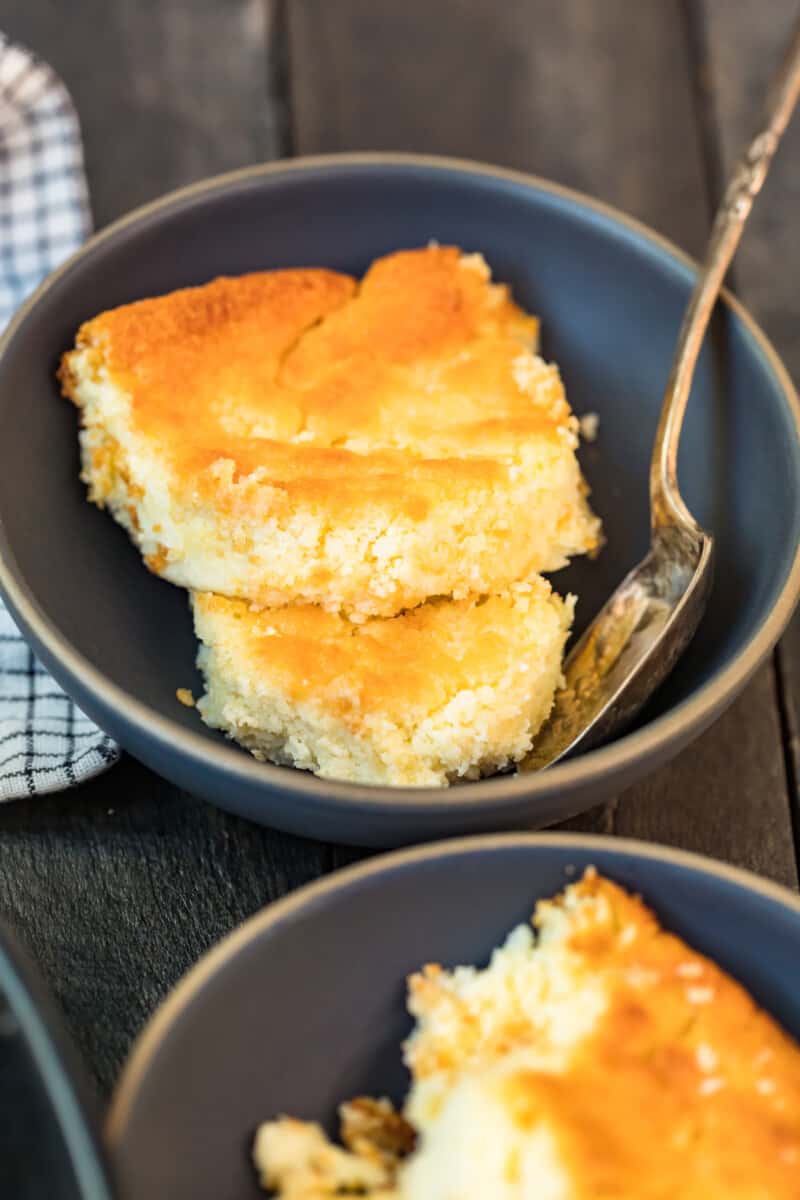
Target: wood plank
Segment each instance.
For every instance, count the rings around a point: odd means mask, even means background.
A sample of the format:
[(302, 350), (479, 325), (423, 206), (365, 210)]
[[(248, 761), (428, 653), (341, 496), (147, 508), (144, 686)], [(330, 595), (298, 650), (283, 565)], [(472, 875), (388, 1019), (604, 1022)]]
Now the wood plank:
[(703, 170), (693, 114), (681, 6), (673, 0), (646, 0), (633, 6), (625, 0), (567, 0), (555, 6), (543, 0), (468, 0), (405, 0), (340, 0), (334, 5), (314, 0), (293, 0), (289, 7), (293, 141), (296, 153), (388, 149), (459, 155), (535, 172), (598, 196), (647, 221), (694, 253), (702, 248), (706, 226)]
[[(800, 378), (800, 339), (797, 332), (797, 281), (800, 271), (800, 117), (797, 113), (784, 138), (762, 193), (753, 210), (734, 268), (737, 290), (771, 337), (796, 384)], [(719, 132), (721, 165), (727, 170), (754, 127), (769, 73), (778, 60), (798, 11), (795, 0), (770, 0), (767, 20), (764, 8), (741, 0), (702, 0), (703, 35), (706, 57), (704, 74), (713, 100), (712, 110)], [(778, 649), (777, 662), (793, 808), (796, 846), (800, 850), (800, 618), (794, 618)]]
[[(644, 838), (699, 852), (753, 870), (788, 886), (796, 886), (797, 880), (786, 794), (784, 763), (780, 750), (780, 731), (775, 692), (775, 673), (769, 662), (759, 672), (751, 685), (719, 721), (666, 768), (621, 796), (614, 819), (614, 831), (620, 835)], [(760, 710), (761, 718), (754, 722), (753, 715)]]
[[(647, 0), (634, 6), (623, 0), (566, 0), (558, 5), (511, 0), (506, 3), (408, 0), (403, 6), (374, 0), (341, 0), (335, 5), (321, 5), (315, 0), (295, 0), (288, 10), (294, 144), (301, 153), (355, 149), (396, 149), (465, 155), (536, 172), (589, 192), (638, 216), (695, 254), (703, 251), (711, 209), (706, 184), (707, 160), (695, 103), (696, 75), (684, 5), (676, 0)], [(768, 666), (721, 722), (682, 757), (608, 808), (567, 823), (569, 828), (620, 832), (700, 850), (793, 882), (790, 825), (772, 667)], [(761, 839), (763, 827), (771, 831), (767, 846)]]
[[(164, 994), (207, 947), (267, 901), (326, 871), (331, 861), (327, 847), (268, 831), (235, 819), (175, 789), (128, 759), (78, 792), (0, 807), (0, 912), (34, 954), (62, 1004), (70, 1026), (102, 1089), (110, 1088), (135, 1033)], [(86, 0), (66, 13), (56, 0), (5, 0), (2, 29), (32, 47), (57, 68), (72, 91), (83, 126), (96, 220), (102, 223), (171, 187), (277, 153), (282, 113), (269, 97), (273, 93), (272, 6), (261, 0), (171, 0), (146, 6), (134, 0)]]
[(145, 5), (136, 0), (86, 0), (66, 6), (58, 0), (5, 0), (2, 13), (2, 31), (30, 46), (57, 70), (72, 93), (81, 120), (95, 221), (99, 226), (141, 203), (208, 175), (278, 155), (283, 116), (272, 95), (270, 30), (275, 6), (268, 0), (171, 0)]
[(110, 1089), (132, 1040), (160, 1000), (206, 949), (270, 900), (319, 875), (330, 862), (324, 846), (272, 832), (226, 814), (174, 788), (127, 757), (109, 773), (76, 791), (0, 807), (0, 915), (16, 932), (33, 955), (62, 1006), (69, 1026), (102, 1091)]

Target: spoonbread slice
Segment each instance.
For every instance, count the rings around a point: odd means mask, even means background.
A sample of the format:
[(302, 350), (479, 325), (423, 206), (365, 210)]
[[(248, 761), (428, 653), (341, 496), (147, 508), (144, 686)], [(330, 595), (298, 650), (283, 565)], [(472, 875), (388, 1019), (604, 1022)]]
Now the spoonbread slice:
[(260, 759), (311, 770), (321, 776), (363, 783), (415, 786), (445, 786), (451, 781), (501, 769), (523, 758), (550, 709), (561, 678), (562, 655), (574, 604), (555, 595), (546, 581), (536, 577), (498, 594), (454, 600), (435, 599), (393, 618), (371, 618), (360, 624), (311, 605), (253, 611), (246, 603), (203, 592), (193, 594), (195, 629), (201, 645), (197, 662), (205, 677), (206, 693), (197, 706), (206, 723), (229, 734)]
[(535, 572), (555, 570), (598, 544), (600, 528), (586, 501), (587, 489), (577, 461), (578, 429), (556, 368), (536, 356), (537, 322), (514, 304), (506, 287), (492, 283), (484, 260), (451, 247), (428, 247), (377, 259), (360, 283), (346, 275), (319, 269), (281, 270), (228, 278), (106, 311), (83, 325), (59, 372), (64, 392), (81, 410), (82, 475), (93, 501), (108, 508), (140, 547), (149, 568), (175, 584), (269, 606), (308, 602), (361, 617), (394, 615), (431, 597), (491, 593)]

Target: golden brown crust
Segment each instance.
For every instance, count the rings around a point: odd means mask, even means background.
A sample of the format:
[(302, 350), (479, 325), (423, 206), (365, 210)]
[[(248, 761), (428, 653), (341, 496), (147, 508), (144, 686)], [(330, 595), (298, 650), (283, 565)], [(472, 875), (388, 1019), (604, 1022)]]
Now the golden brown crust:
[[(133, 303), (104, 313), (80, 327), (76, 347), (133, 399), (132, 424), (170, 458), (179, 478), (225, 504), (225, 492), (207, 469), (213, 464), (231, 464), (233, 483), (259, 472), (259, 485), (272, 484), (271, 504), (318, 500), (338, 507), (358, 505), (371, 478), (374, 492), (403, 505), (409, 453), (421, 463), (411, 467), (423, 489), (439, 495), (449, 482), (499, 479), (503, 473), (492, 455), (506, 456), (528, 437), (555, 436), (570, 417), (557, 377), (546, 380), (547, 404), (534, 404), (514, 381), (513, 356), (535, 339), (537, 323), (513, 304), (505, 288), (488, 285), (482, 273), (465, 267), (455, 247), (397, 253), (375, 263), (359, 287), (351, 277), (316, 268), (256, 273)], [(59, 374), (65, 394), (75, 399), (74, 352), (65, 355)], [(424, 449), (434, 426), (441, 431), (441, 445)], [(492, 408), (487, 413), (486, 392), (492, 390)]]
[(223, 643), (236, 677), (268, 678), (295, 702), (313, 698), (350, 727), (359, 728), (364, 714), (379, 713), (406, 721), (414, 712), (420, 717), (443, 706), (455, 693), (476, 689), (513, 671), (520, 661), (520, 647), (531, 640), (531, 607), (542, 623), (552, 606), (552, 626), (567, 628), (569, 614), (544, 580), (537, 577), (523, 590), (484, 598), (473, 596), (460, 600), (434, 600), (390, 619), (374, 618), (358, 624), (314, 605), (294, 605), (257, 612), (244, 602), (209, 593), (196, 593), (193, 598), (196, 615), (215, 631), (217, 644)]
[(642, 1197), (790, 1197), (800, 1196), (800, 1049), (732, 978), (677, 937), (664, 931), (644, 903), (592, 872), (578, 885), (577, 894), (608, 901), (608, 919), (576, 929), (570, 944), (591, 969), (611, 969), (611, 1004), (595, 1035), (580, 1052), (566, 1081), (547, 1080), (533, 1074), (521, 1079), (513, 1100), (519, 1121), (542, 1103), (553, 1113), (567, 1160), (573, 1164), (584, 1196), (635, 1195)]
[[(320, 269), (258, 272), (233, 278), (221, 277), (203, 286), (178, 290), (164, 296), (142, 300), (110, 310), (85, 323), (78, 332), (76, 348), (92, 352), (96, 368), (102, 365), (133, 398), (137, 428), (167, 437), (181, 431), (194, 440), (217, 427), (215, 406), (229, 390), (243, 400), (258, 398), (273, 386), (280, 362), (301, 333), (352, 296), (357, 285), (351, 277)], [(72, 351), (63, 357), (59, 375), (65, 394), (71, 398), (75, 389)], [(280, 428), (282, 414), (277, 412), (276, 431)]]
[(366, 355), (391, 364), (419, 363), (447, 356), (478, 336), (509, 334), (524, 345), (534, 341), (538, 323), (526, 315), (511, 301), (507, 287), (488, 288), (483, 271), (464, 267), (461, 251), (455, 247), (429, 247), (423, 250), (397, 252), (375, 261), (364, 277), (355, 301), (309, 332), (287, 357), (281, 373), (282, 382), (308, 388), (343, 363)]
[[(596, 977), (606, 996), (606, 1009), (589, 1036), (578, 1038), (564, 1070), (514, 1068), (504, 1081), (503, 1103), (515, 1127), (532, 1131), (542, 1120), (555, 1139), (559, 1161), (568, 1173), (576, 1200), (635, 1197), (639, 1200), (705, 1200), (709, 1197), (794, 1200), (800, 1195), (800, 1049), (741, 987), (715, 964), (660, 927), (655, 915), (636, 897), (591, 870), (563, 896), (538, 907), (535, 925), (547, 924), (551, 910), (561, 908), (572, 925), (564, 945), (574, 960), (575, 980)], [(454, 1044), (461, 1070), (479, 1054), (480, 1063), (502, 1060), (530, 1042), (530, 1025), (494, 1029), (492, 1042), (477, 1047), (474, 1023), (466, 1010), (444, 1061), (432, 1045), (412, 1063), (416, 1077), (451, 1066)], [(441, 987), (442, 970), (434, 965), (410, 980), (419, 1009), (444, 1008), (451, 1020), (459, 1002)]]
[(367, 456), (344, 449), (280, 443), (275, 441), (233, 438), (208, 446), (198, 445), (186, 449), (183, 464), (188, 474), (194, 477), (196, 494), (222, 512), (287, 518), (300, 504), (323, 507), (333, 521), (355, 508), (390, 507), (398, 514), (419, 522), (448, 488), (501, 484), (507, 475), (501, 463), (452, 459), (414, 459), (393, 450), (374, 451)]
[(535, 572), (555, 570), (598, 545), (600, 524), (590, 511), (576, 455), (578, 425), (567, 404), (558, 370), (532, 354), (538, 323), (513, 304), (506, 287), (492, 284), (484, 261), (451, 248), (432, 247), (390, 255), (372, 265), (363, 282), (314, 268), (257, 273), (123, 306), (85, 323), (59, 372), (63, 390), (82, 410), (82, 462), (91, 497), (127, 528), (152, 570), (180, 586), (239, 597), (264, 605), (311, 603), (361, 616), (392, 616), (431, 597), (498, 591)]
[[(419, 1134), (385, 1102), (361, 1097), (340, 1107), (342, 1142), (362, 1161), (387, 1172), (377, 1185), (364, 1184), (360, 1193), (391, 1198), (442, 1195), (452, 1180), (452, 1195), (500, 1196), (555, 1195), (583, 1200), (797, 1200), (800, 1195), (800, 1049), (729, 974), (664, 929), (642, 900), (591, 870), (556, 899), (539, 903), (533, 922), (543, 933), (538, 947), (517, 930), (484, 971), (445, 971), (436, 964), (411, 977), (411, 1008), (421, 1023), (406, 1048), (414, 1084), (407, 1106)], [(312, 1154), (295, 1140), (303, 1188), (282, 1195), (316, 1197)], [(433, 1072), (450, 1076), (445, 1089), (422, 1096)], [(448, 1106), (465, 1081), (472, 1101), (455, 1109)], [(587, 1023), (585, 1006), (590, 995), (603, 1001)], [(284, 1162), (291, 1156), (276, 1137), (269, 1145)], [(278, 1135), (285, 1120), (265, 1126)], [(481, 1174), (484, 1153), (491, 1165)], [(428, 1045), (420, 1056), (420, 1036)]]

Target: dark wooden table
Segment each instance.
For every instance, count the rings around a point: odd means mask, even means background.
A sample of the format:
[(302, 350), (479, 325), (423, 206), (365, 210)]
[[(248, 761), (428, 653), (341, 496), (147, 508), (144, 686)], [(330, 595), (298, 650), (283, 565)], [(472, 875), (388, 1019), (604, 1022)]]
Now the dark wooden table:
[[(722, 177), (752, 123), (762, 87), (796, 9), (792, 0), (370, 0), (44, 0), (0, 0), (0, 28), (33, 47), (56, 67), (71, 90), (82, 121), (96, 225), (172, 188), (239, 165), (287, 155), (358, 149), (400, 149), (461, 155), (526, 169), (584, 190), (635, 214), (694, 254), (701, 253)], [(0, 909), (38, 958), (103, 1093), (111, 1088), (132, 1039), (164, 994), (207, 947), (266, 902), (358, 855), (266, 830), (224, 814), (167, 784), (128, 758), (104, 777), (78, 791), (0, 809)], [(703, 738), (659, 774), (570, 826), (641, 837), (711, 854), (797, 887), (798, 775), (800, 768), (800, 624), (796, 623), (738, 701)], [(734, 284), (773, 337), (795, 376), (800, 375), (797, 280), (800, 275), (800, 120), (789, 133), (737, 258)]]

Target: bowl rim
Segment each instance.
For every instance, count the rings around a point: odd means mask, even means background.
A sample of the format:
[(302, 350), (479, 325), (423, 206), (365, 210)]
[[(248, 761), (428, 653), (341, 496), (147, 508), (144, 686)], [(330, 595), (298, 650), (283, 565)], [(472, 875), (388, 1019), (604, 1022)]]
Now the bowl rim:
[(800, 896), (784, 886), (749, 871), (692, 851), (609, 835), (565, 833), (504, 833), (455, 838), (379, 854), (304, 885), (257, 911), (205, 952), (181, 978), (157, 1007), (133, 1042), (112, 1095), (105, 1123), (105, 1138), (112, 1151), (123, 1137), (128, 1117), (142, 1083), (160, 1049), (188, 1009), (214, 977), (224, 970), (240, 953), (270, 931), (336, 893), (393, 871), (441, 859), (527, 849), (548, 848), (574, 853), (614, 852), (633, 860), (665, 863), (724, 882), (777, 904), (800, 919)]
[[(20, 572), (0, 518), (0, 592), (24, 630), (63, 671), (66, 677), (93, 698), (100, 708), (122, 714), (126, 723), (168, 756), (178, 751), (198, 766), (243, 784), (281, 792), (307, 802), (335, 801), (337, 808), (407, 816), (441, 814), (456, 809), (468, 810), (495, 802), (534, 801), (538, 794), (597, 784), (623, 773), (641, 758), (667, 755), (670, 744), (703, 729), (738, 693), (779, 639), (800, 597), (800, 543), (796, 548), (783, 586), (763, 621), (732, 661), (683, 701), (640, 728), (610, 743), (537, 773), (519, 773), (489, 777), (456, 788), (400, 787), (335, 780), (255, 760), (235, 745), (210, 739), (206, 734), (189, 729), (130, 694), (93, 665), (60, 631), (39, 603)], [(236, 190), (273, 176), (364, 168), (421, 169), (510, 183), (547, 194), (620, 226), (694, 273), (698, 263), (668, 239), (613, 206), (533, 174), (461, 158), (394, 152), (362, 152), (308, 156), (253, 165), (198, 181), (137, 208), (96, 233), (39, 285), (17, 312), (0, 339), (0, 365), (15, 336), (37, 304), (78, 262), (129, 228), (159, 215), (178, 211), (219, 191)], [(780, 387), (800, 445), (800, 398), (775, 348), (746, 309), (726, 288), (720, 297), (740, 321), (764, 357)]]

